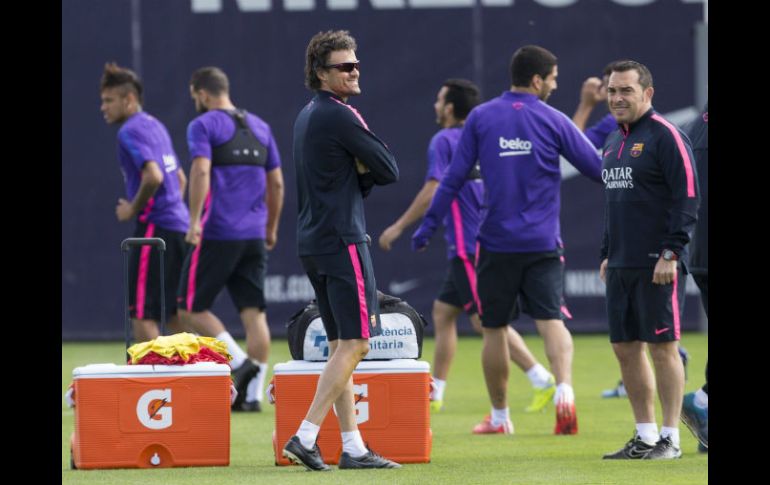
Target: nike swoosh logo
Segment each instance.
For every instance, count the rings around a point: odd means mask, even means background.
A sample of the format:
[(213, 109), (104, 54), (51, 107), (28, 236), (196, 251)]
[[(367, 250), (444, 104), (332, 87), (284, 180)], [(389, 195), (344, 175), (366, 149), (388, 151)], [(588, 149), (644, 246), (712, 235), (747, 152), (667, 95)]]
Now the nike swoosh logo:
[(640, 458), (646, 456), (651, 450), (647, 449), (647, 450), (640, 451), (637, 447), (632, 447), (627, 453), (630, 458)]
[(670, 328), (666, 328), (662, 329), (656, 329), (655, 332), (656, 335), (659, 335), (666, 332), (670, 330)]
[(615, 150), (608, 150), (603, 153), (603, 157), (606, 157), (614, 151)]
[(392, 281), (389, 284), (389, 290), (391, 294), (396, 295), (402, 294), (412, 290), (419, 286), (419, 279), (413, 279), (402, 282)]

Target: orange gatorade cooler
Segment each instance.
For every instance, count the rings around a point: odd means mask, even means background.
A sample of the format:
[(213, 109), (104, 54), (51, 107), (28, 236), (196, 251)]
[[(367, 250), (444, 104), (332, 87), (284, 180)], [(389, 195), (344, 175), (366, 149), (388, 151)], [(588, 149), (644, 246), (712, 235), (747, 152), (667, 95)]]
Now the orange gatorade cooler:
[(185, 365), (133, 365), (93, 364), (75, 368), (70, 402), (74, 402), (74, 431), (71, 438), (72, 467), (80, 469), (103, 468), (139, 468), (229, 465), (230, 439), (230, 369), (228, 365), (208, 362)]
[[(361, 361), (353, 374), (357, 424), (365, 443), (382, 456), (400, 463), (425, 463), (430, 461), (432, 438), (429, 409), (430, 371), (428, 362), (407, 359), (396, 359), (380, 361)], [(273, 439), (276, 465), (290, 465), (289, 461), (282, 456), (283, 446), (296, 431), (304, 418), (315, 393), (317, 382), (326, 362), (292, 361), (276, 364), (272, 383), (276, 409), (275, 414), (276, 424)], [(322, 423), (317, 443), (326, 464), (337, 464), (342, 452), (342, 444), (337, 419), (332, 409)]]

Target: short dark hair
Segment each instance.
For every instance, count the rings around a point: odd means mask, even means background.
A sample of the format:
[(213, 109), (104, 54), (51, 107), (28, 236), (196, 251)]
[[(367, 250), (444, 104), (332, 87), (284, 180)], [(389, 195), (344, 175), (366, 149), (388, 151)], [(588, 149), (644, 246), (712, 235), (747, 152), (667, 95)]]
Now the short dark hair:
[(316, 73), (317, 69), (323, 69), (327, 64), (328, 57), (331, 52), (341, 50), (357, 50), (357, 45), (355, 39), (351, 36), (347, 30), (340, 30), (334, 31), (330, 30), (325, 32), (319, 32), (310, 39), (306, 51), (305, 78), (305, 86), (312, 90), (318, 90), (321, 86), (321, 82)]
[(445, 96), (445, 103), (453, 103), (454, 115), (458, 120), (464, 120), (475, 106), (479, 104), (480, 100), (480, 89), (472, 82), (465, 79), (454, 78), (452, 79), (447, 79), (443, 84), (447, 89)]
[(194, 91), (204, 90), (212, 95), (217, 96), (229, 93), (229, 81), (227, 76), (219, 67), (209, 66), (198, 69), (191, 76), (190, 84)]
[(141, 81), (134, 71), (119, 66), (114, 62), (106, 63), (100, 82), (100, 91), (109, 88), (121, 87), (124, 91), (123, 95), (129, 91), (134, 92), (137, 97), (139, 104), (143, 104), (143, 87)]
[(557, 59), (555, 55), (545, 48), (535, 45), (528, 45), (520, 48), (513, 54), (510, 65), (511, 78), (513, 86), (522, 87), (528, 87), (531, 83), (532, 79), (535, 75), (539, 75), (544, 79), (552, 72), (553, 68), (557, 63)]
[(653, 86), (653, 79), (650, 71), (646, 66), (638, 62), (631, 60), (621, 60), (612, 64), (612, 72), (626, 72), (632, 70), (638, 71), (639, 79), (639, 83), (643, 90)]
[(605, 66), (602, 72), (602, 77), (611, 75), (612, 71), (613, 71), (613, 67), (618, 61), (612, 61)]

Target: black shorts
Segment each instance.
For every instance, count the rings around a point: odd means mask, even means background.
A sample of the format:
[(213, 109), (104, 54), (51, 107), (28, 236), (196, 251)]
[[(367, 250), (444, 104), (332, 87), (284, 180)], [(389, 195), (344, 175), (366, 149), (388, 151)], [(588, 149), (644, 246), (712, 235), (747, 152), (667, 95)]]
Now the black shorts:
[[(160, 308), (160, 272), (159, 251), (152, 246), (132, 247), (129, 259), (129, 309), (131, 318), (159, 321), (161, 313)], [(166, 244), (164, 255), (165, 300), (167, 320), (177, 312), (176, 298), (176, 289), (178, 285), (180, 273), (187, 249), (189, 245), (185, 241), (185, 233), (172, 231), (161, 228), (152, 223), (137, 223), (133, 237), (149, 238), (154, 237), (163, 239)]]
[(664, 285), (652, 283), (654, 268), (608, 268), (606, 278), (606, 301), (611, 343), (639, 341), (657, 343), (680, 340), (680, 323), (684, 308), (686, 276), (680, 267), (675, 282)]
[(376, 284), (370, 254), (366, 243), (349, 244), (345, 251), (339, 253), (307, 256), (301, 256), (302, 264), (315, 291), (321, 317), (329, 341), (340, 339), (367, 339), (381, 334)]
[(483, 327), (494, 328), (501, 327), (518, 318), (519, 310), (518, 301), (531, 317), (538, 320), (564, 319), (563, 306), (563, 266), (560, 250), (526, 253), (494, 253), (479, 247), (478, 264), (477, 262), (478, 292), (481, 306), (479, 310)]
[(466, 259), (455, 257), (450, 260), (445, 278), (442, 284), (437, 300), (452, 306), (463, 309), (469, 316), (478, 313), (477, 305), (478, 297), (476, 279), (476, 271), (474, 265), (475, 255), (469, 254)]
[(233, 302), (239, 312), (245, 308), (265, 309), (264, 286), (268, 258), (263, 239), (235, 240), (210, 240), (204, 239), (201, 244), (189, 251), (184, 263), (177, 297), (180, 308), (193, 312), (201, 312), (209, 309), (220, 291), (226, 286)]

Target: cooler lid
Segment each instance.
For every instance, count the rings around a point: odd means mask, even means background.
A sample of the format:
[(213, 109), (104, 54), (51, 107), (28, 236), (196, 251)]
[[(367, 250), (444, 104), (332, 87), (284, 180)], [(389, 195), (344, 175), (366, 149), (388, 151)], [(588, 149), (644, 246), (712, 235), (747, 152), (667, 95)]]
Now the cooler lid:
[[(430, 366), (428, 362), (411, 359), (391, 359), (393, 360), (371, 361), (361, 361), (357, 366), (354, 373), (430, 373)], [(274, 374), (319, 374), (322, 372), (326, 362), (315, 362), (300, 360), (292, 360), (285, 363), (276, 364), (273, 369)]]
[(73, 379), (93, 378), (152, 377), (167, 377), (182, 376), (186, 377), (221, 376), (229, 376), (231, 372), (229, 365), (211, 362), (199, 362), (194, 364), (182, 365), (118, 365), (111, 363), (90, 364), (85, 366), (77, 367), (73, 370)]

